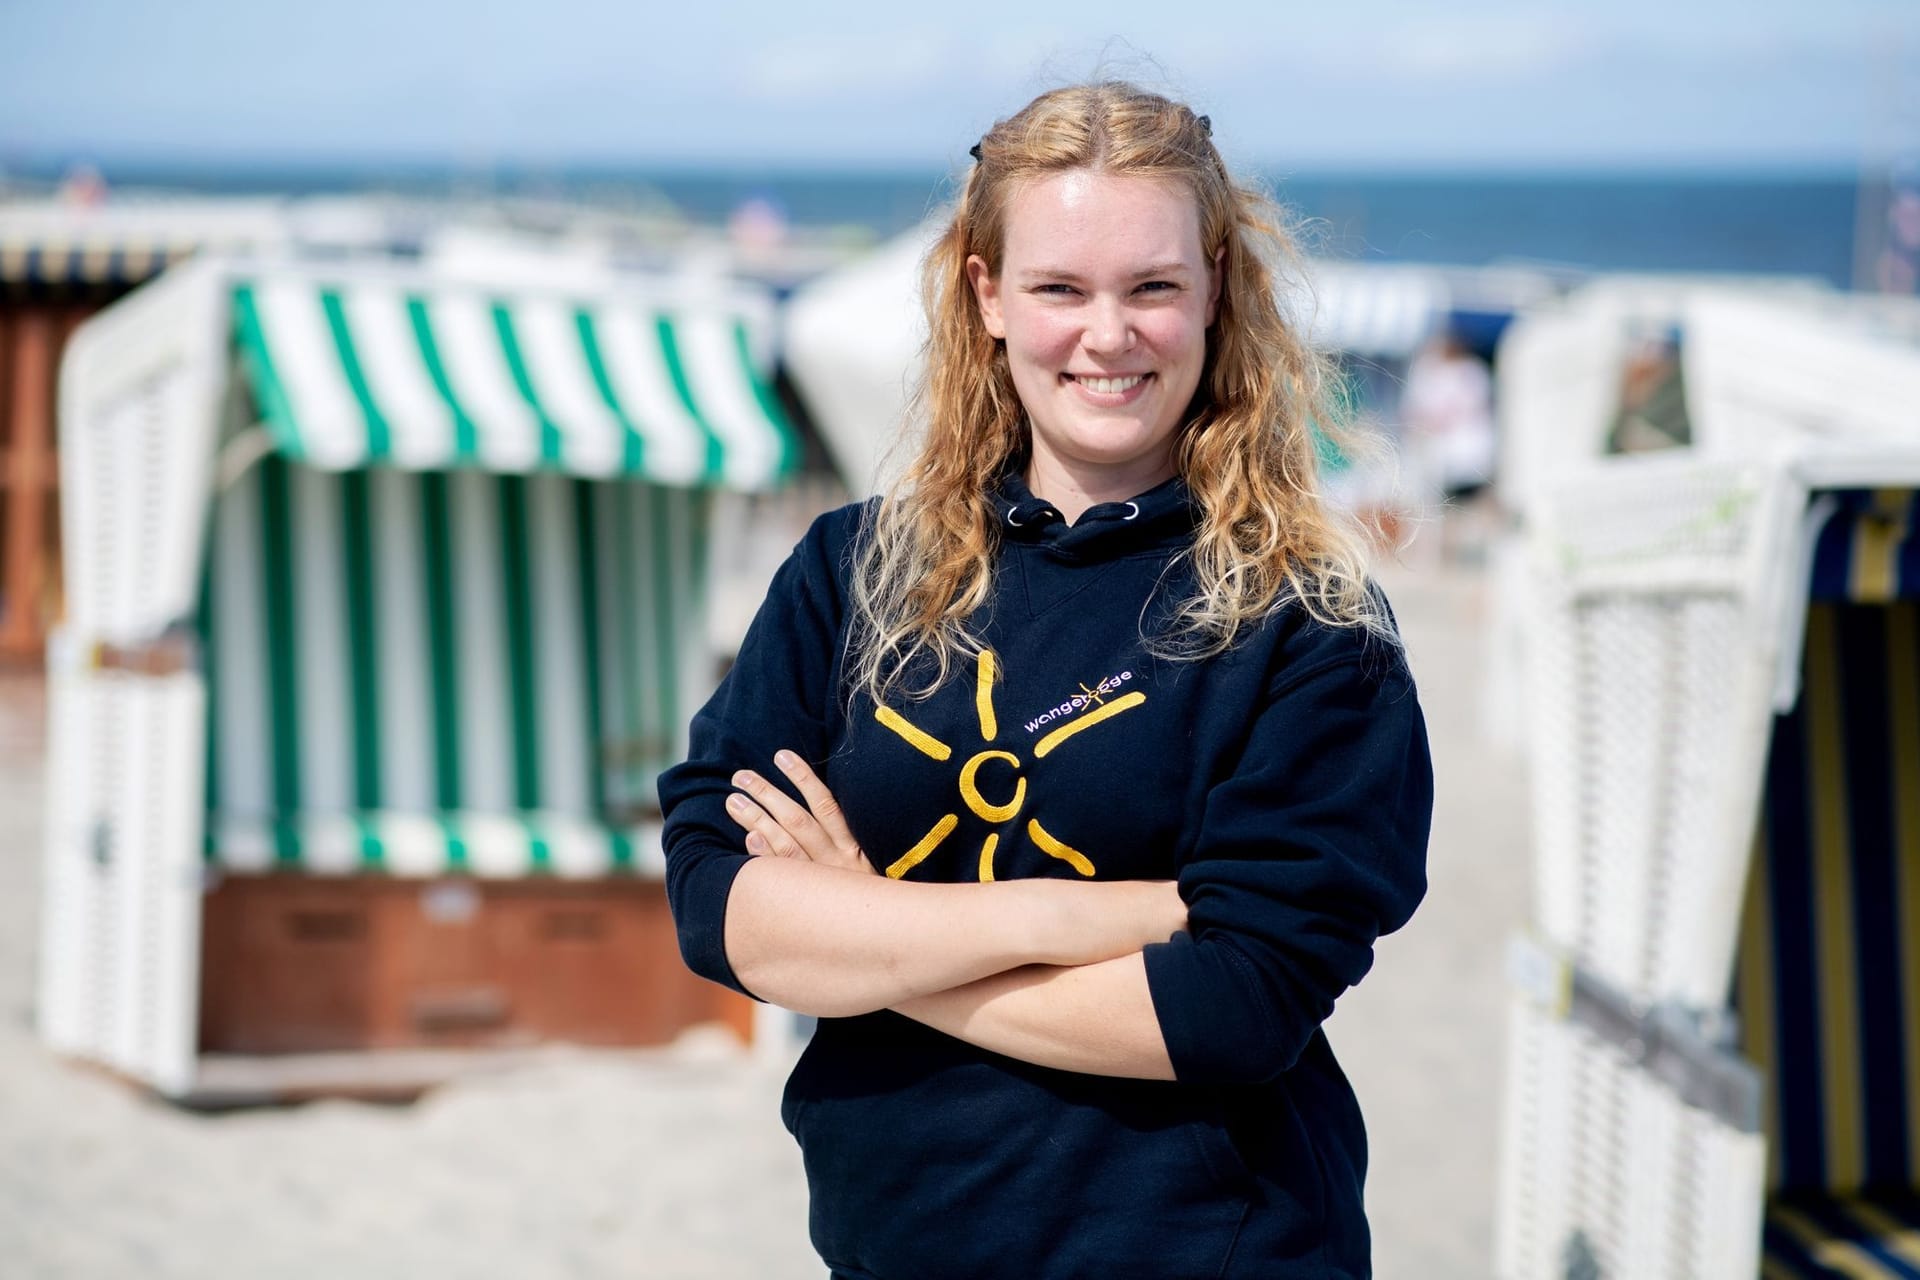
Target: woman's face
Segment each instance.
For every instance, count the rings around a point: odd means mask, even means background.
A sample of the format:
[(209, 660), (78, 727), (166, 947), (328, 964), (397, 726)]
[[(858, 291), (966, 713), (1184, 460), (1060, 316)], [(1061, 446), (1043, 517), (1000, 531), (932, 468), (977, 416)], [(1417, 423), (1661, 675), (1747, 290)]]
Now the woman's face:
[(1005, 343), (1013, 381), (1031, 423), (1035, 474), (1070, 478), (1106, 500), (1139, 492), (1173, 475), (1170, 445), (1198, 385), (1219, 294), (1220, 253), (1209, 262), (1200, 242), (1198, 205), (1176, 182), (1073, 169), (1033, 181), (1016, 190), (1008, 204), (1001, 269), (996, 278), (977, 254), (968, 260), (969, 275), (986, 329)]

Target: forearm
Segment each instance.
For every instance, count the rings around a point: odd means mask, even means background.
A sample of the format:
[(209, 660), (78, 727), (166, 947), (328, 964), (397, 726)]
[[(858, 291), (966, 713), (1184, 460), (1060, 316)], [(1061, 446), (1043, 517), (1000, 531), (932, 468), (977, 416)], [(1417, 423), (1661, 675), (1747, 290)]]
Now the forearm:
[(1137, 952), (1113, 959), (1074, 967), (1035, 965), (1001, 973), (962, 986), (908, 999), (893, 1006), (896, 1012), (979, 1047), (1037, 1065), (1092, 1074), (1162, 1080), (1174, 1080), (1174, 1072), (1152, 1002), (1143, 957)]
[(728, 959), (741, 984), (766, 1001), (816, 1016), (853, 1016), (1030, 964), (1084, 964), (1126, 954), (1182, 928), (1184, 910), (1172, 885), (1141, 882), (1074, 883), (1044, 879), (981, 883), (923, 883), (838, 871), (783, 858), (759, 857), (740, 868), (727, 903), (723, 938)]

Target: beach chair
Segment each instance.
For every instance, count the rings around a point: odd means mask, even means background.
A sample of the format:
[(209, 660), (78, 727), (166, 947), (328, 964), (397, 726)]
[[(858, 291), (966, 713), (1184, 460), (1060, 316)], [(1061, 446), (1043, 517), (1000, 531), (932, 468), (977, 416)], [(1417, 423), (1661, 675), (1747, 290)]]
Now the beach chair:
[(1920, 416), (1920, 348), (1905, 325), (1859, 324), (1840, 302), (1715, 299), (1690, 308), (1685, 319), (1694, 448), (1595, 461), (1549, 487), (1534, 506), (1529, 548), (1533, 604), (1527, 634), (1536, 841), (1534, 930), (1515, 946), (1494, 1260), (1499, 1277), (1920, 1277), (1920, 832)]
[(630, 285), (591, 295), (489, 289), (398, 266), (230, 259), (190, 263), (105, 310), (75, 335), (60, 376), (60, 419), (70, 611), (49, 652), (50, 753), (39, 1023), (49, 1043), (181, 1097), (219, 1094), (221, 1065), (237, 1055), (521, 1045), (551, 1039), (617, 1044), (654, 1043), (697, 1021), (752, 1027), (746, 1002), (685, 972), (663, 900), (655, 777), (683, 753), (686, 721), (720, 674), (705, 608), (709, 494), (774, 485), (793, 463), (793, 440), (768, 385), (771, 303), (751, 290)]

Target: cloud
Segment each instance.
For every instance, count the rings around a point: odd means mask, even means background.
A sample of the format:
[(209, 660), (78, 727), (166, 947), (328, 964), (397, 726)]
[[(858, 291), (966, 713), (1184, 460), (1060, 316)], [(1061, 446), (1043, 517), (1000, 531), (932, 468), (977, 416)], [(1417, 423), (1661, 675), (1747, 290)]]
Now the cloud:
[(1549, 77), (1578, 63), (1592, 46), (1593, 32), (1567, 16), (1530, 11), (1524, 13), (1426, 14), (1394, 24), (1382, 33), (1375, 55), (1385, 73), (1421, 80), (1454, 81), (1470, 77), (1502, 80)]
[(952, 37), (930, 31), (886, 33), (825, 33), (811, 36), (783, 38), (747, 52), (734, 75), (737, 87), (745, 94), (763, 101), (790, 105), (829, 102), (873, 102), (919, 93), (949, 78), (954, 69), (955, 53)]

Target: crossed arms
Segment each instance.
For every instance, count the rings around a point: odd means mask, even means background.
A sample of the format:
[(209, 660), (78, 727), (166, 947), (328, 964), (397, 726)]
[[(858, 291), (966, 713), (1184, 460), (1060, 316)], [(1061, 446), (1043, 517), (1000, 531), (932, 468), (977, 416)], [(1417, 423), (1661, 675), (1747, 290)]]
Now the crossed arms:
[(1044, 1066), (1104, 1075), (1172, 1080), (1174, 1072), (1151, 999), (1141, 948), (1183, 929), (1187, 911), (1173, 882), (1118, 881), (1081, 883), (1042, 879), (956, 885), (895, 880), (876, 874), (852, 837), (830, 792), (802, 760), (785, 750), (775, 760), (806, 801), (804, 808), (755, 772), (739, 772), (727, 813), (745, 829), (750, 860), (735, 877), (725, 916), (724, 951), (742, 985), (773, 1004), (820, 1016), (848, 1016), (887, 1008), (979, 1047)]

